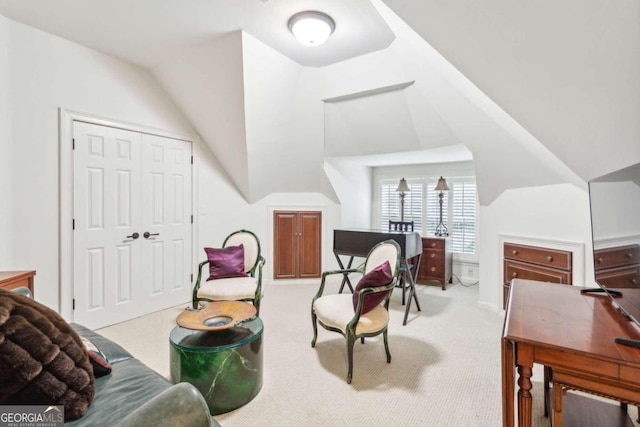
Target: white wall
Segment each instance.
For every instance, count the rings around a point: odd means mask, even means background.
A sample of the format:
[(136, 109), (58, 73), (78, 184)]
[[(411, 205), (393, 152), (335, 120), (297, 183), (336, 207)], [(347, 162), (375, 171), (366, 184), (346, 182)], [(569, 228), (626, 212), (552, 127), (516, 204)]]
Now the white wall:
[(169, 56), (163, 63), (154, 67), (153, 72), (175, 102), (189, 119), (204, 141), (222, 163), (225, 169), (241, 193), (250, 199), (247, 143), (246, 145), (242, 36), (239, 30), (227, 35), (186, 48), (174, 55)]
[(586, 283), (573, 283), (577, 285), (593, 285), (593, 273), (592, 250), (588, 193), (568, 184), (557, 185), (507, 190), (490, 205), (480, 207), (479, 223), (480, 237), (478, 248), (480, 267), (480, 301), (496, 308), (502, 308), (502, 297), (503, 279), (500, 274), (503, 257), (500, 236), (506, 235), (554, 241), (584, 244), (584, 271), (575, 272), (584, 276)]
[(2, 93), (7, 95), (11, 114), (10, 135), (0, 148), (0, 152), (10, 149), (9, 170), (12, 191), (7, 191), (6, 185), (0, 183), (0, 199), (12, 208), (13, 216), (7, 221), (3, 218), (0, 230), (10, 228), (11, 232), (3, 235), (1, 246), (10, 247), (11, 257), (7, 262), (0, 257), (0, 268), (14, 270), (36, 269), (35, 298), (54, 309), (59, 308), (59, 165), (58, 116), (60, 107), (113, 119), (176, 132), (193, 132), (189, 125), (148, 72), (124, 62), (21, 24), (3, 20), (0, 26), (9, 36), (2, 41), (9, 40), (9, 60), (0, 64), (0, 75), (8, 73), (10, 90)]
[(12, 200), (12, 185), (10, 165), (11, 165), (11, 148), (10, 141), (11, 111), (9, 105), (9, 97), (5, 94), (8, 94), (10, 86), (9, 77), (9, 66), (10, 40), (9, 21), (0, 14), (0, 93), (4, 95), (0, 96), (0, 198), (3, 202), (0, 203), (0, 269), (7, 267), (12, 265), (12, 260), (11, 241), (10, 237), (13, 212), (12, 204), (8, 202)]
[[(471, 2), (464, 0), (436, 1), (381, 0), (389, 7), (462, 73), (585, 181), (640, 161), (640, 86), (637, 79), (640, 74), (640, 2), (633, 0), (608, 1), (594, 0), (577, 0), (521, 2), (502, 0)], [(380, 0), (374, 0), (373, 5), (380, 9)]]
[(339, 228), (371, 228), (371, 207), (373, 198), (372, 191), (373, 187), (372, 182), (372, 171), (370, 167), (364, 166), (346, 159), (327, 159), (325, 162), (325, 171), (337, 195), (341, 205), (341, 220), (339, 224)]
[(250, 202), (256, 201), (274, 192), (320, 192), (335, 200), (336, 197), (323, 169), (323, 107), (318, 86), (319, 74), (318, 69), (302, 67), (275, 50), (248, 34), (243, 32), (244, 86), (247, 146), (250, 182)]
[[(414, 84), (395, 94), (385, 94), (368, 97), (370, 101), (396, 94), (395, 101), (381, 107), (359, 98), (344, 103), (345, 107), (352, 104), (360, 109), (362, 116), (350, 119), (340, 110), (342, 120), (349, 119), (348, 123), (342, 123), (333, 115), (328, 117), (341, 128), (327, 131), (327, 136), (341, 135), (340, 129), (358, 129), (369, 121), (382, 121), (386, 128), (383, 134), (398, 135), (399, 141), (387, 138), (386, 152), (412, 149), (405, 141), (418, 138), (423, 149), (463, 144), (473, 153), (480, 204), (488, 205), (506, 189), (568, 182), (586, 189), (586, 184), (553, 154), (468, 80), (434, 49), (384, 6), (375, 1), (376, 6), (396, 35), (396, 39), (389, 48), (323, 68), (324, 84), (323, 92), (327, 98), (349, 95), (414, 81)], [(400, 108), (411, 114), (414, 136), (406, 130), (406, 120), (388, 120), (383, 117), (392, 115), (384, 109), (392, 110)], [(368, 154), (369, 142), (364, 131), (353, 132), (356, 139), (362, 135), (362, 154)], [(423, 123), (429, 123), (433, 129), (426, 131)], [(352, 107), (348, 112), (355, 113), (357, 109)], [(356, 155), (352, 149), (348, 154)], [(382, 147), (376, 146), (377, 153)]]
[[(273, 281), (273, 238), (272, 219), (274, 210), (318, 210), (323, 212), (322, 270), (336, 267), (332, 252), (332, 233), (334, 228), (340, 228), (340, 206), (319, 193), (274, 193), (255, 203), (248, 203), (238, 191), (220, 164), (209, 150), (204, 146), (200, 157), (199, 172), (200, 188), (199, 195), (200, 211), (199, 226), (201, 246), (220, 247), (228, 234), (239, 229), (248, 229), (256, 233), (261, 242), (263, 255), (267, 260), (263, 272), (263, 279), (266, 283)], [(202, 252), (195, 255), (203, 261), (206, 255)]]
[(638, 242), (640, 245), (640, 219), (637, 214), (640, 210), (640, 183), (635, 183), (631, 181), (619, 181), (617, 182), (594, 182), (590, 184), (591, 209), (593, 213), (593, 223), (594, 243), (597, 248), (614, 246)]

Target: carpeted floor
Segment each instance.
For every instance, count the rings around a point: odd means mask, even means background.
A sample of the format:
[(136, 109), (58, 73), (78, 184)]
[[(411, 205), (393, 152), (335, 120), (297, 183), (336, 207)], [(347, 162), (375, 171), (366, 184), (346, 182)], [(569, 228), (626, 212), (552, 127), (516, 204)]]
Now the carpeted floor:
[[(387, 365), (381, 336), (367, 339), (365, 344), (355, 343), (353, 383), (346, 384), (346, 343), (341, 335), (320, 328), (316, 348), (311, 347), (312, 330), (310, 316), (310, 303), (318, 285), (290, 284), (273, 284), (265, 287), (261, 313), (265, 326), (263, 339), (264, 369), (263, 388), (255, 399), (237, 410), (214, 417), (225, 427), (261, 425), (274, 426), (496, 426), (502, 425), (501, 394), (500, 342), (503, 315), (477, 304), (477, 286), (466, 287), (456, 283), (443, 292), (438, 286), (417, 285), (422, 311), (418, 313), (413, 305), (407, 326), (402, 325), (404, 309), (400, 301), (401, 291), (394, 291), (390, 307), (389, 343), (393, 361)], [(175, 318), (186, 304), (97, 331), (118, 342), (146, 364), (164, 376), (169, 377), (169, 351), (168, 334), (175, 325)], [(542, 369), (534, 369), (534, 426), (548, 426), (550, 421), (542, 416)]]

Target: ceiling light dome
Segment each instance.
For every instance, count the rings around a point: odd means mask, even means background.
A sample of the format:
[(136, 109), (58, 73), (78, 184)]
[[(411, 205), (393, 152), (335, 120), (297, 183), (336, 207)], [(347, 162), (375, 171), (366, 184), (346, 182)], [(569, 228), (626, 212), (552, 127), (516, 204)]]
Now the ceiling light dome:
[(328, 15), (318, 11), (304, 11), (295, 14), (288, 20), (288, 28), (300, 43), (307, 46), (319, 46), (325, 42), (335, 29), (335, 21)]

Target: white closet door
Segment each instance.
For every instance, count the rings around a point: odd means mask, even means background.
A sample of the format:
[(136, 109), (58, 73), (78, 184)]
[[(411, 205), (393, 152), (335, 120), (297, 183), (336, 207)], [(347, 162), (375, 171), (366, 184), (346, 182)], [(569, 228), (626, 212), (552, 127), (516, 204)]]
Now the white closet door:
[(139, 288), (149, 312), (157, 310), (191, 299), (191, 261), (192, 257), (191, 188), (191, 142), (144, 134), (142, 138), (142, 206), (142, 269), (146, 272), (144, 285)]
[[(92, 328), (98, 328), (137, 317), (190, 300), (191, 238), (191, 143), (81, 122), (74, 122), (74, 220), (75, 224), (73, 244), (74, 260), (74, 321)], [(145, 236), (145, 232), (156, 235)]]

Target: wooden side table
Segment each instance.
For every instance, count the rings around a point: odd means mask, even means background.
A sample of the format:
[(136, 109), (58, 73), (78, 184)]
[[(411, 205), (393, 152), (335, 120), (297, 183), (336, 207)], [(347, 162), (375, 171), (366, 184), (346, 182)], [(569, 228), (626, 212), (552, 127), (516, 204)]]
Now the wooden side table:
[(37, 271), (0, 271), (0, 289), (8, 290), (12, 290), (21, 287), (27, 287), (30, 291), (33, 296), (34, 292), (34, 277)]
[(432, 236), (432, 237), (422, 237), (422, 256), (420, 263), (417, 279), (421, 284), (425, 284), (431, 281), (436, 281), (440, 283), (442, 290), (446, 290), (446, 283), (452, 283), (452, 263), (451, 238), (447, 237), (440, 237)]

